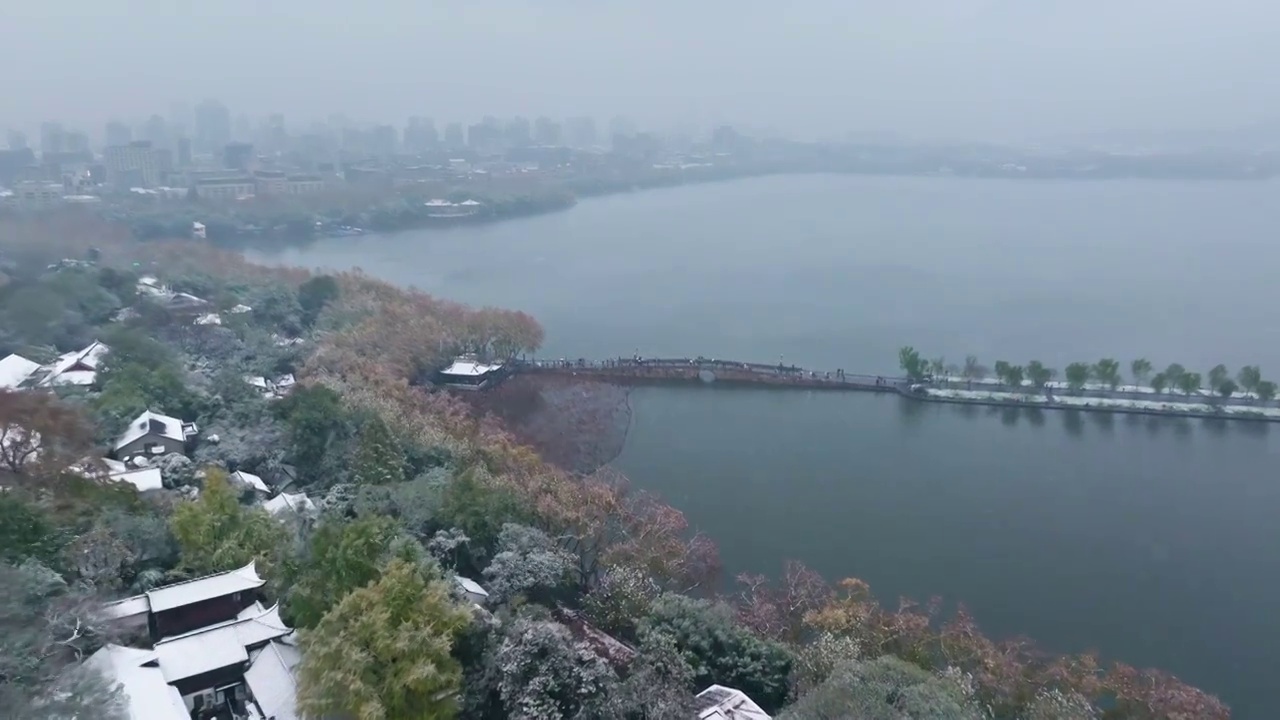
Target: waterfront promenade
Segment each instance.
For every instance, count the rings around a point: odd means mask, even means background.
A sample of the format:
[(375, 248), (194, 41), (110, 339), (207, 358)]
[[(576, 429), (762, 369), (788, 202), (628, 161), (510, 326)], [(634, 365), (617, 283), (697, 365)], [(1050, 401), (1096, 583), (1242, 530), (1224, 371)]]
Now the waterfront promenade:
[(574, 377), (625, 385), (662, 385), (751, 386), (895, 393), (915, 401), (965, 405), (1111, 413), (1169, 417), (1280, 422), (1280, 401), (1226, 400), (1209, 395), (1183, 397), (1125, 390), (1086, 388), (1069, 393), (1061, 388), (1008, 387), (993, 382), (948, 378), (914, 383), (906, 377), (848, 373), (843, 369), (817, 371), (783, 363), (768, 364), (709, 358), (649, 358), (637, 357), (602, 360), (574, 359), (516, 361), (516, 372)]

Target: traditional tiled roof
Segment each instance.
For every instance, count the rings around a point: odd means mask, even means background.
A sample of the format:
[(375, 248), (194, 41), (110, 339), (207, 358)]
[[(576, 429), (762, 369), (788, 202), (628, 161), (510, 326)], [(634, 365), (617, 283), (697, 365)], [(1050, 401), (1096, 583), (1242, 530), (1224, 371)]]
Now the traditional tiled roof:
[(98, 650), (86, 663), (110, 681), (119, 684), (123, 693), (129, 720), (191, 720), (179, 691), (166, 683), (156, 652), (108, 644)]
[(245, 674), (245, 681), (261, 711), (268, 717), (277, 720), (297, 720), (299, 716), (296, 709), (294, 670), (301, 660), (301, 655), (297, 648), (285, 642), (273, 641), (266, 645), (251, 658), (250, 665)]
[(250, 649), (258, 647), (272, 640), (287, 636), (293, 631), (281, 621), (277, 605), (257, 615), (239, 618), (161, 640), (154, 646), (166, 681), (171, 683), (222, 668), (248, 662)]
[(264, 493), (269, 493), (270, 489), (260, 476), (242, 471), (237, 471), (230, 476), (241, 482), (250, 486), (257, 491)]
[(458, 358), (448, 367), (441, 371), (441, 374), (446, 376), (467, 377), (477, 377), (498, 370), (502, 367), (501, 364), (488, 364), (478, 362), (472, 359)]
[(154, 613), (240, 592), (257, 589), (266, 583), (256, 572), (255, 563), (251, 562), (239, 569), (163, 587), (145, 593), (150, 603), (150, 611)]
[(290, 511), (301, 513), (315, 512), (316, 507), (313, 501), (304, 493), (289, 494), (283, 493), (264, 502), (263, 507), (270, 514), (277, 515), (283, 512)]
[(90, 385), (96, 380), (96, 374), (102, 359), (109, 351), (109, 347), (101, 342), (95, 341), (82, 350), (67, 353), (61, 356), (48, 368), (48, 372), (40, 382), (40, 386), (63, 385)]
[(718, 685), (711, 685), (697, 695), (701, 708), (697, 716), (699, 720), (772, 720), (770, 716), (744, 693), (735, 689)]
[(39, 364), (17, 354), (11, 354), (0, 360), (0, 389), (16, 389), (40, 368)]

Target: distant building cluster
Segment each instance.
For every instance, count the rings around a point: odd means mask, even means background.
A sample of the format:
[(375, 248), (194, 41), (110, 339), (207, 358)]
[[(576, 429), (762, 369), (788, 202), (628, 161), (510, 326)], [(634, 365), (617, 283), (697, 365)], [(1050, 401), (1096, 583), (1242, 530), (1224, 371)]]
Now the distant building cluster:
[[(593, 117), (481, 118), (477, 123), (449, 122), (440, 126), (430, 117), (414, 114), (403, 126), (359, 123), (335, 114), (320, 122), (289, 124), (281, 113), (254, 122), (212, 98), (191, 106), (175, 104), (167, 115), (153, 114), (135, 121), (110, 120), (96, 137), (52, 121), (42, 124), (38, 143), (30, 143), (25, 132), (9, 130), (6, 149), (0, 150), (0, 203), (32, 210), (72, 203), (118, 198), (229, 203), (248, 199), (318, 195), (332, 188), (348, 187), (379, 192), (412, 185), (467, 181), (495, 183), (495, 191), (513, 194), (527, 190), (520, 183), (546, 175), (562, 176), (565, 168), (594, 172), (603, 169), (598, 158), (611, 149), (628, 171), (643, 166), (664, 151), (666, 138), (637, 131), (633, 122), (617, 117), (601, 128)], [(431, 216), (462, 217), (479, 213), (478, 206), (438, 198), (430, 208)], [(713, 138), (718, 144), (737, 136), (731, 130), (720, 129)]]

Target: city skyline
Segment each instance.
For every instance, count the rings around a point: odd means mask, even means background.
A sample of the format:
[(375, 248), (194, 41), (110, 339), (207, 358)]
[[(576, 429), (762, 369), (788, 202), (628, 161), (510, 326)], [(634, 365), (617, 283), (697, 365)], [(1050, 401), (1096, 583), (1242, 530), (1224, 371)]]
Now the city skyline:
[(351, 107), (370, 119), (407, 118), (429, 108), (444, 121), (492, 115), (630, 117), (645, 127), (749, 121), (804, 140), (889, 129), (911, 137), (1014, 141), (1034, 136), (1131, 128), (1227, 127), (1280, 116), (1280, 100), (1270, 68), (1278, 58), (1270, 34), (1280, 10), (1260, 0), (1225, 0), (1210, 8), (1191, 0), (1035, 4), (996, 0), (895, 4), (817, 0), (788, 12), (760, 2), (654, 3), (634, 7), (500, 0), (480, 6), (453, 1), (419, 4), (396, 0), (353, 8), (280, 0), (267, 12), (245, 0), (232, 0), (167, 14), (155, 0), (112, 0), (87, 7), (27, 3), (11, 9), (0, 32), (0, 63), (24, 71), (8, 75), (9, 109), (0, 123), (31, 130), (47, 118), (70, 118), (94, 128), (179, 97), (218, 97), (230, 107), (310, 119)]

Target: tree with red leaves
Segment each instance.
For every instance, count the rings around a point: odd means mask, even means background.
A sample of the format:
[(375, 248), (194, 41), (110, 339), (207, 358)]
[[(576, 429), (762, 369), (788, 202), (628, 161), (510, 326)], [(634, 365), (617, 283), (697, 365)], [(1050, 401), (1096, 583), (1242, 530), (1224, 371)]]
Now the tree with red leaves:
[(35, 475), (59, 472), (87, 455), (93, 443), (93, 429), (79, 410), (48, 393), (0, 391), (0, 465), (14, 474)]
[(1117, 662), (1106, 675), (1104, 684), (1106, 689), (1113, 698), (1116, 706), (1107, 716), (1129, 718), (1136, 720), (1224, 720), (1230, 717), (1229, 708), (1215, 697), (1182, 683), (1172, 676), (1157, 670), (1139, 670)]
[(824, 606), (834, 593), (829, 585), (814, 571), (799, 562), (787, 561), (781, 581), (775, 584), (762, 575), (741, 574), (736, 578), (743, 587), (738, 599), (740, 621), (763, 636), (794, 644), (801, 642), (810, 632), (805, 623), (806, 616)]

